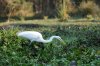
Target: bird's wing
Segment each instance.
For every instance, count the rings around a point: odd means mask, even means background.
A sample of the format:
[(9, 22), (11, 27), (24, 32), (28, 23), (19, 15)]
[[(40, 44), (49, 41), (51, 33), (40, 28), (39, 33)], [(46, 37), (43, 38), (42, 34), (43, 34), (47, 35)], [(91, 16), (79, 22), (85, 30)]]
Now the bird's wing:
[(25, 32), (20, 32), (16, 34), (21, 37), (26, 38), (32, 41), (40, 41), (38, 40), (42, 39), (42, 37), (41, 33), (33, 31), (23, 31)]

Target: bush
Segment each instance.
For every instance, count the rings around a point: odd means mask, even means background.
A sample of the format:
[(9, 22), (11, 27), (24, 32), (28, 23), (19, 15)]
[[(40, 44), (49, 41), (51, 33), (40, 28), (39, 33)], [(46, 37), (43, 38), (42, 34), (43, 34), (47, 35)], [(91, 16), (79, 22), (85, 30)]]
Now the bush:
[[(28, 66), (35, 65), (55, 65), (53, 66), (59, 65), (68, 66), (72, 60), (73, 60), (77, 61), (78, 65), (81, 66), (84, 64), (84, 66), (93, 64), (95, 65), (99, 65), (98, 57), (97, 59), (96, 56), (97, 55), (99, 55), (99, 51), (97, 51), (97, 49), (100, 45), (100, 26), (84, 26), (72, 25), (66, 26), (58, 25), (53, 27), (51, 26), (43, 26), (31, 28), (23, 27), (23, 30), (36, 30), (42, 32), (44, 38), (45, 37), (50, 37), (52, 35), (57, 35), (61, 36), (63, 40), (64, 40), (66, 44), (64, 45), (62, 45), (62, 43), (56, 40), (52, 41), (51, 43), (43, 44), (37, 42), (33, 42), (31, 46), (29, 46), (29, 41), (25, 39), (16, 36), (16, 34), (19, 30), (20, 32), (20, 25), (19, 28), (12, 28), (8, 29), (0, 30), (0, 58), (1, 56), (0, 63), (1, 65), (5, 65), (8, 64), (8, 66), (15, 65), (13, 66), (19, 65), (17, 66), (22, 65)], [(40, 45), (44, 46), (43, 50), (41, 47), (35, 48), (34, 47), (36, 46)], [(94, 49), (96, 46), (96, 50)]]
[(59, 6), (57, 6), (57, 12), (58, 16), (60, 19), (60, 21), (65, 21), (69, 19), (68, 9), (68, 5), (70, 4), (67, 4), (71, 2), (69, 0), (65, 1), (67, 0), (64, 0), (62, 4), (61, 2)]
[(0, 16), (3, 17), (1, 16), (8, 17), (8, 21), (11, 17), (17, 16), (20, 17), (18, 16), (22, 17), (33, 16), (33, 7), (32, 9), (33, 5), (32, 7), (33, 3), (29, 2), (27, 2), (24, 0), (19, 1), (21, 0), (8, 0), (10, 1), (4, 0), (4, 1), (0, 1), (1, 5), (0, 3), (1, 8), (0, 11)]
[(84, 15), (86, 15), (90, 14), (94, 16), (97, 16), (98, 15), (99, 17), (100, 13), (99, 14), (100, 10), (100, 9), (98, 5), (93, 1), (86, 1), (88, 2), (83, 1), (83, 3), (82, 1), (79, 8)]

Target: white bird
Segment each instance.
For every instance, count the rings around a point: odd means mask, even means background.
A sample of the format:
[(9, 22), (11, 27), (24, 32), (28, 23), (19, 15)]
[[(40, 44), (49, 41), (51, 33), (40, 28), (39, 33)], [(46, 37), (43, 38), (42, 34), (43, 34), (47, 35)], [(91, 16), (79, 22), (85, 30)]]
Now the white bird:
[(17, 35), (18, 37), (22, 37), (30, 40), (31, 41), (30, 45), (33, 41), (39, 42), (46, 43), (52, 42), (51, 41), (55, 38), (63, 42), (63, 41), (60, 36), (51, 36), (48, 40), (44, 40), (41, 33), (40, 33), (36, 31), (24, 31), (22, 32), (18, 32)]

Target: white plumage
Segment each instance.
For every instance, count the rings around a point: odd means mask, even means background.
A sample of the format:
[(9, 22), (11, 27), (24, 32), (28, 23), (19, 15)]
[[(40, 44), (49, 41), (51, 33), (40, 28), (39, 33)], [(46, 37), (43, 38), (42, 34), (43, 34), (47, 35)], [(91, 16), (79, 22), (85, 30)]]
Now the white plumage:
[(60, 38), (62, 37), (56, 36), (51, 36), (48, 40), (44, 40), (41, 33), (34, 31), (22, 31), (24, 32), (19, 32), (18, 31), (17, 36), (22, 37), (28, 39), (32, 42), (34, 41), (39, 42), (46, 43), (50, 42), (55, 38), (61, 41), (64, 41)]

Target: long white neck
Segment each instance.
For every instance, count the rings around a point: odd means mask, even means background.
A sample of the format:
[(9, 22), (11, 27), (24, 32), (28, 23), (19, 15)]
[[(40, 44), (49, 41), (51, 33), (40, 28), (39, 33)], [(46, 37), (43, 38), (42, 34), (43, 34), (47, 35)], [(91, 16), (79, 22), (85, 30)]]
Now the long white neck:
[(55, 38), (57, 38), (55, 36), (51, 36), (48, 40), (41, 39), (43, 40), (41, 42), (45, 43), (49, 43), (50, 42)]

